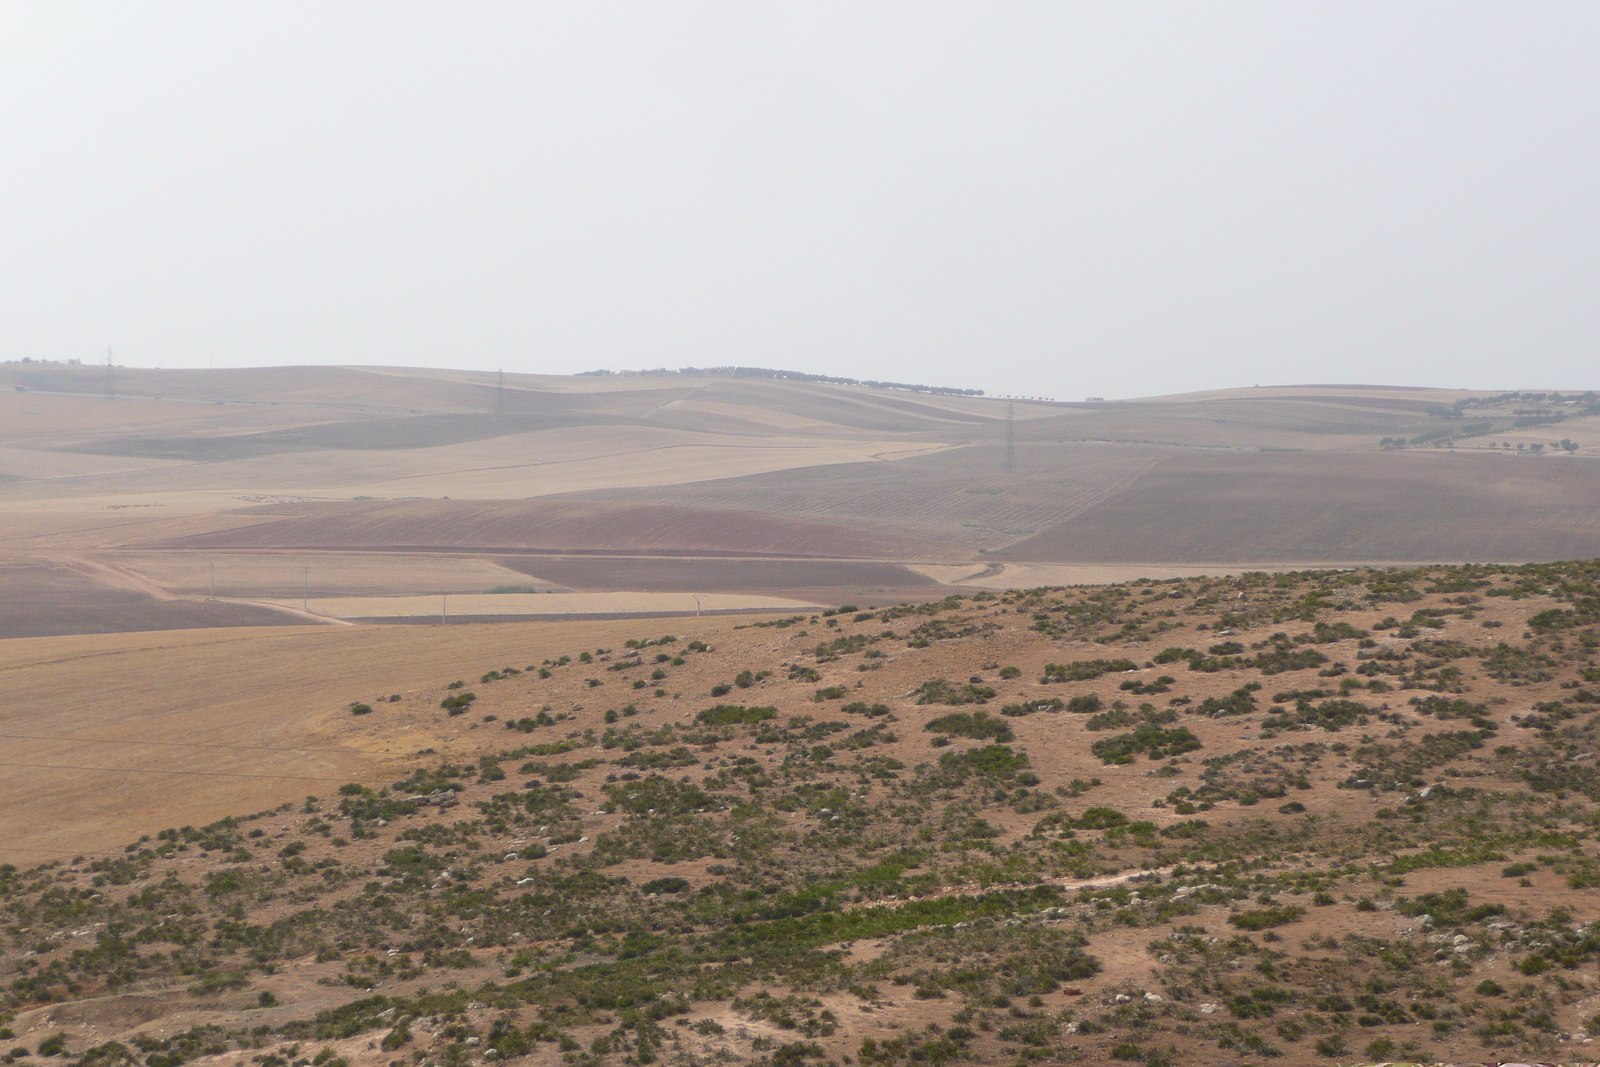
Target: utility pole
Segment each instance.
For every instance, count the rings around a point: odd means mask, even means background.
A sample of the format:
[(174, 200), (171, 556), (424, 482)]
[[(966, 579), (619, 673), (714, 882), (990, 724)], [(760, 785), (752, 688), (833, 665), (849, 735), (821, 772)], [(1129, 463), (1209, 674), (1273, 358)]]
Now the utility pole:
[(696, 593), (692, 595), (696, 603), (696, 618), (700, 617), (701, 613), (701, 603), (705, 594)]
[(504, 378), (503, 369), (497, 371), (497, 379), (495, 395), (495, 418), (499, 419), (503, 418), (505, 413), (504, 398)]
[(448, 619), (448, 597), (447, 593), (442, 593), (442, 606), (441, 625), (447, 625)]
[(1004, 471), (1009, 474), (1015, 472), (1014, 427), (1014, 404), (1008, 400), (1006, 420), (1006, 443), (1004, 457)]
[(303, 610), (308, 612), (308, 599), (309, 567), (303, 567)]
[(214, 601), (216, 599), (215, 578), (215, 564), (211, 561), (210, 568), (210, 599)]

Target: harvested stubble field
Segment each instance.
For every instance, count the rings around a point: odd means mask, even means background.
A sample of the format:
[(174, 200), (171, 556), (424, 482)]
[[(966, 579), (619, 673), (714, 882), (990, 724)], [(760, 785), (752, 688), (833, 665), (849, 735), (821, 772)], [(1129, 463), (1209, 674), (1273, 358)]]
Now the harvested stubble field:
[(942, 595), (937, 581), (910, 568), (894, 563), (860, 560), (605, 557), (567, 556), (507, 559), (506, 565), (576, 588), (595, 590), (697, 590), (711, 592), (754, 590), (766, 592), (807, 591), (807, 595), (825, 595), (829, 603), (864, 593), (917, 596)]
[(392, 553), (368, 554), (349, 552), (177, 552), (117, 552), (111, 557), (117, 564), (175, 592), (185, 594), (207, 594), (214, 583), (218, 597), (280, 597), (304, 592), (313, 597), (422, 594), (427, 593), (480, 593), (498, 586), (552, 586), (549, 581), (503, 565), (503, 561), (432, 553), (409, 555)]
[[(757, 621), (701, 620), (707, 631), (645, 623), (551, 630), (541, 652), (482, 645), (512, 628), (461, 628), (450, 660), (395, 657), (393, 683), (371, 670), (301, 702), (327, 745), (388, 753), (385, 765), (290, 804), (234, 807), (106, 850), (0, 873), (2, 1024), (22, 1049), (54, 1051), (88, 1067), (135, 1063), (377, 1064), (743, 1062), (768, 1065), (1094, 1062), (1186, 1063), (1585, 1057), (1592, 1027), (1600, 1030), (1600, 782), (1592, 761), (1600, 723), (1600, 564), (1571, 563), (1302, 572), (1011, 591)], [(391, 705), (401, 676), (433, 678)]]
[[(771, 596), (714, 593), (700, 596), (698, 606), (692, 594), (630, 591), (626, 592), (573, 593), (569, 592), (472, 594), (448, 597), (418, 596), (323, 598), (304, 601), (312, 613), (338, 619), (447, 619), (453, 611), (456, 618), (580, 616), (651, 616), (694, 615), (698, 610), (708, 614), (816, 610), (818, 605)], [(293, 608), (293, 601), (282, 601), (283, 606)]]
[[(0, 712), (0, 790), (7, 808), (0, 834), (0, 861), (19, 863), (109, 848), (146, 829), (151, 822), (204, 823), (225, 812), (275, 805), (356, 777), (389, 775), (421, 747), (449, 744), (451, 737), (473, 727), (462, 720), (419, 716), (415, 729), (395, 730), (396, 714), (418, 701), (435, 708), (440, 675), (475, 655), (511, 661), (551, 654), (572, 639), (604, 641), (618, 624), (570, 620), (559, 623), (393, 627), (284, 626), (35, 638), (0, 641), (0, 675), (8, 698)], [(400, 694), (383, 729), (353, 729), (347, 703)], [(697, 624), (710, 636), (735, 622), (716, 617)]]

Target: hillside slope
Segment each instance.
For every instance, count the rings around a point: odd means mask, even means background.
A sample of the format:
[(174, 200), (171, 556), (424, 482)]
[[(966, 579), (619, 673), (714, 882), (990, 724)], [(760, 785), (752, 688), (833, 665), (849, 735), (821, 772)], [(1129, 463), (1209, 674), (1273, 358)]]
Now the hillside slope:
[(438, 738), (386, 771), (263, 811), (149, 832), (124, 848), (0, 872), (0, 1021), (20, 1048), (96, 1067), (146, 1063), (282, 1064), (750, 1062), (764, 1065), (1138, 1061), (1148, 1067), (1246, 1056), (1292, 1064), (1384, 1060), (1552, 1058), (1594, 1027), (1600, 783), (1591, 760), (1600, 723), (1600, 570), (1578, 563), (1262, 575), (1009, 592), (725, 626), (699, 637), (638, 623), (597, 645), (510, 659), (458, 645), (457, 665), (393, 703), (374, 684), (320, 695), (326, 744), (370, 749), (389, 739)]

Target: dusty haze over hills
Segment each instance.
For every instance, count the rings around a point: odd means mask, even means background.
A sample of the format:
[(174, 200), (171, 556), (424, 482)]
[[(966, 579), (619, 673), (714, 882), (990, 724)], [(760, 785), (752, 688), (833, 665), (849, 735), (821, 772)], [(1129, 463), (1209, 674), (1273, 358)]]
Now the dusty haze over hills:
[(448, 615), (440, 594), (501, 594), (458, 604), (458, 616), (692, 610), (691, 593), (746, 597), (703, 605), (709, 610), (938, 597), (950, 586), (1002, 587), (1161, 574), (1382, 562), (1552, 560), (1600, 553), (1600, 422), (1594, 394), (1487, 393), (1349, 386), (1260, 388), (1118, 402), (1042, 403), (715, 373), (551, 377), (347, 367), (164, 372), (116, 367), (109, 397), (103, 368), (59, 363), (0, 364), (0, 472), (8, 505), (0, 521), (8, 597), (30, 607), (4, 620), (9, 635), (300, 621), (306, 618)]

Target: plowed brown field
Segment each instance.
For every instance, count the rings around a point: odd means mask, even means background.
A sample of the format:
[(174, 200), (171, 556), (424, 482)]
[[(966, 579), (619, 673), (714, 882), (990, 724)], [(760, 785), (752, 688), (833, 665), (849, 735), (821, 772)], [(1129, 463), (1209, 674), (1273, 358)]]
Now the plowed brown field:
[(885, 524), (860, 524), (860, 528), (811, 520), (704, 508), (550, 500), (493, 501), (371, 501), (267, 506), (245, 513), (261, 517), (258, 524), (218, 533), (199, 535), (167, 542), (164, 548), (284, 548), (399, 549), (423, 547), (457, 549), (706, 553), (892, 558), (918, 552), (927, 545)]
[(159, 598), (131, 589), (114, 587), (66, 567), (46, 561), (23, 561), (0, 565), (0, 588), (3, 592), (3, 608), (0, 612), (0, 639), (68, 634), (96, 634), (243, 626), (270, 626), (303, 621), (270, 609), (251, 605)]
[(1600, 556), (1600, 465), (1586, 460), (1461, 451), (1378, 455), (1257, 453), (1173, 456), (1155, 466), (1125, 491), (1047, 531), (1012, 545), (1004, 558), (1044, 561), (1218, 561), (1236, 564), (1280, 560), (1314, 561), (1547, 560)]

